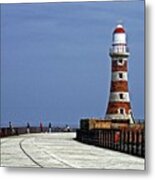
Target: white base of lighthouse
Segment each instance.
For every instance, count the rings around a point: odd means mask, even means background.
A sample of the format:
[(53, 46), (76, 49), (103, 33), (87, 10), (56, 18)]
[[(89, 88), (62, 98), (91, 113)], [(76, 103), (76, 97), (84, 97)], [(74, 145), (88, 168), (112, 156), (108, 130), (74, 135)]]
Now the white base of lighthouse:
[(105, 119), (108, 120), (129, 120), (130, 125), (131, 124), (134, 124), (134, 120), (131, 114), (125, 114), (127, 115), (119, 114), (106, 114), (106, 115)]

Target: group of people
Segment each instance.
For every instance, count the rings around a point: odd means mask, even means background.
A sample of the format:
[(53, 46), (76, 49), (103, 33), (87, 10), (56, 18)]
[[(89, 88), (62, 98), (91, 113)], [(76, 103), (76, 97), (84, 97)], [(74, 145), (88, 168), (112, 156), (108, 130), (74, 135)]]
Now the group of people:
[[(51, 121), (48, 126), (48, 131), (49, 133), (52, 132), (52, 126)], [(30, 125), (31, 124), (27, 123), (27, 133), (30, 133)], [(43, 132), (43, 124), (40, 122), (39, 128), (40, 126), (40, 132)]]
[[(13, 134), (11, 135), (15, 134), (15, 129), (13, 127), (11, 122), (9, 122), (9, 128), (10, 134)], [(31, 131), (30, 123), (28, 121), (26, 127), (26, 132), (28, 133), (32, 132)], [(63, 131), (66, 132), (70, 132), (71, 130), (69, 126), (67, 124), (64, 129), (63, 127)], [(44, 132), (45, 129), (44, 128), (42, 122), (40, 122), (39, 129), (40, 127), (40, 132)], [(48, 132), (51, 133), (52, 131), (52, 126), (51, 122), (49, 122), (48, 127)]]

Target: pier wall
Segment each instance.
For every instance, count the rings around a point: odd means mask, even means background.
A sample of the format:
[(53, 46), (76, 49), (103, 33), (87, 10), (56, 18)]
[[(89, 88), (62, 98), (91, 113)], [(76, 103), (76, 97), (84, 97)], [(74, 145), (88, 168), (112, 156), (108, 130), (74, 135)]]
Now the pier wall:
[(138, 156), (144, 158), (145, 156), (145, 136), (144, 129), (136, 129), (130, 128), (126, 128), (124, 129), (93, 129), (89, 130), (79, 129), (77, 130), (76, 139), (81, 142), (84, 143), (101, 147), (113, 150), (122, 152), (133, 155)]

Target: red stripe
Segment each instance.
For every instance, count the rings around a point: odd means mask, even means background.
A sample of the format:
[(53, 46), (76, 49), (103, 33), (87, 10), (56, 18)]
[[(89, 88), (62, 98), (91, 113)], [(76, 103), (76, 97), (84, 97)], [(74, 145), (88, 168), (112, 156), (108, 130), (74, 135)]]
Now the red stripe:
[(125, 33), (125, 30), (123, 28), (119, 27), (115, 29), (113, 33)]
[(127, 115), (129, 112), (129, 111), (131, 108), (130, 102), (109, 102), (107, 110), (107, 113), (105, 114), (118, 114), (118, 109), (120, 108), (124, 108)]
[(113, 92), (128, 92), (128, 81), (111, 81), (111, 86), (110, 91)]

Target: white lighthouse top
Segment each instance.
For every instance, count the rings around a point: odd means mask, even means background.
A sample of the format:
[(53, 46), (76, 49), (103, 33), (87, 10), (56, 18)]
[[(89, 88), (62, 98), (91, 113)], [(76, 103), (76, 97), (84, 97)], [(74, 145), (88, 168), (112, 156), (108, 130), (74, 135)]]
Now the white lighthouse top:
[(126, 43), (126, 35), (125, 30), (123, 26), (124, 25), (118, 24), (114, 30), (113, 33), (113, 45), (122, 44), (126, 45), (127, 41)]

